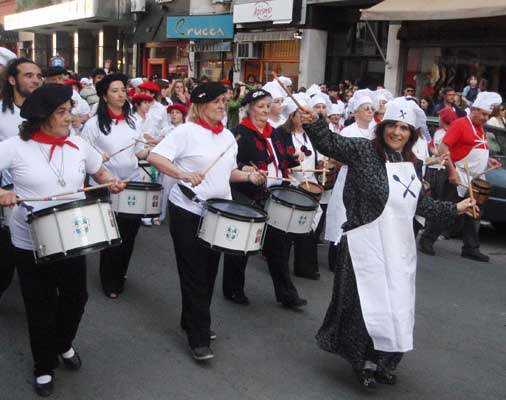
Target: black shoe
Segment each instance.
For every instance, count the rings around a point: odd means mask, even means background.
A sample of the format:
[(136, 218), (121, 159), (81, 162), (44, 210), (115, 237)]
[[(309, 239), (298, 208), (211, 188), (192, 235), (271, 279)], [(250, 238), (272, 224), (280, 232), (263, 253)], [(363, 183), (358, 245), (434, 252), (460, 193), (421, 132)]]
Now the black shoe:
[(37, 382), (37, 377), (35, 377), (34, 380), (33, 385), (34, 389), (37, 394), (38, 395), (42, 397), (46, 397), (50, 396), (53, 392), (54, 386), (53, 380), (52, 378), (50, 382), (43, 384)]
[(211, 330), (209, 330), (209, 334), (210, 340), (214, 340), (212, 341), (216, 340), (217, 336), (215, 331)]
[(429, 242), (431, 241), (424, 240), (422, 237), (419, 242), (419, 249), (423, 254), (434, 256), (436, 253), (433, 247), (433, 243)]
[(294, 273), (294, 274), (296, 277), (308, 279), (313, 280), (319, 280), (320, 278), (320, 274), (319, 272), (315, 272), (313, 273), (309, 273), (305, 274), (299, 273)]
[(356, 370), (355, 373), (360, 384), (364, 387), (368, 389), (375, 389), (376, 387), (375, 371), (374, 371), (370, 369), (362, 369), (360, 370)]
[(397, 381), (397, 378), (395, 374), (393, 374), (386, 369), (380, 368), (379, 368), (375, 371), (374, 376), (376, 382), (382, 384), (395, 385)]
[(320, 246), (324, 245), (325, 243), (323, 240), (319, 239), (316, 241), (316, 243), (319, 247)]
[(74, 350), (75, 354), (72, 357), (68, 358), (64, 358), (60, 353), (60, 357), (63, 362), (64, 365), (68, 370), (77, 371), (81, 368), (82, 364), (79, 354)]
[(282, 304), (284, 307), (297, 310), (306, 305), (307, 305), (307, 300), (299, 298), (298, 299), (294, 299), (296, 300), (282, 302)]
[(193, 358), (198, 361), (205, 361), (214, 358), (214, 355), (210, 347), (204, 346), (203, 347), (199, 347), (193, 348), (191, 350)]
[(245, 294), (241, 293), (236, 293), (238, 294), (224, 295), (224, 296), (227, 300), (231, 301), (237, 304), (244, 305), (249, 305), (250, 303), (249, 299), (248, 298)]
[(481, 262), (489, 262), (490, 258), (490, 257), (482, 253), (478, 250), (470, 251), (465, 251), (463, 250), (461, 254), (462, 257)]

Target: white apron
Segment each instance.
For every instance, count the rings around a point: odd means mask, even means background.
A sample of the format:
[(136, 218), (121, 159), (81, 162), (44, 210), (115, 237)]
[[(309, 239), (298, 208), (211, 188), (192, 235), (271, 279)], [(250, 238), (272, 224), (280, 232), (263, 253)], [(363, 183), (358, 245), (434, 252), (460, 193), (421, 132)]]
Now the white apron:
[[(325, 239), (335, 244), (339, 243), (343, 233), (342, 226), (347, 220), (346, 215), (346, 209), (343, 200), (343, 193), (348, 169), (347, 165), (343, 165), (338, 174), (327, 209), (325, 231)], [(342, 130), (340, 134), (345, 137), (359, 137), (371, 140), (375, 137), (374, 132), (371, 127), (367, 130), (358, 128), (357, 124), (355, 123)]]
[(422, 183), (418, 180), (413, 163), (402, 162), (398, 163), (386, 163), (389, 188), (389, 196), (382, 214), (372, 222), (346, 232), (349, 250), (355, 274), (362, 312), (366, 327), (376, 350), (391, 352), (404, 352), (412, 350), (415, 307), (416, 245), (413, 229), (413, 220)]
[[(476, 145), (464, 159), (455, 162), (456, 170), (462, 184), (457, 187), (457, 190), (460, 197), (466, 197), (469, 182), (467, 176), (464, 166), (464, 160), (467, 159), (471, 177), (472, 178), (485, 171), (488, 165), (489, 154), (488, 143), (487, 139), (479, 136), (474, 126), (469, 117), (467, 117), (474, 133)], [(476, 148), (481, 145), (485, 145), (488, 149)], [(483, 175), (482, 179), (486, 179)]]

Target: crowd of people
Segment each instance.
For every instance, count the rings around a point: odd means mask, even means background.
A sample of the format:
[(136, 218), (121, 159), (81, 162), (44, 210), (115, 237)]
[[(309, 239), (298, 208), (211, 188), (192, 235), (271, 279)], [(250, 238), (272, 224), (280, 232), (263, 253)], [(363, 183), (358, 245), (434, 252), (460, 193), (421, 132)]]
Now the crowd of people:
[[(0, 275), (0, 294), (7, 289), (17, 269), (28, 322), (28, 330), (34, 363), (34, 389), (41, 397), (53, 392), (55, 369), (60, 361), (71, 370), (79, 370), (83, 361), (73, 345), (88, 296), (86, 286), (86, 256), (60, 259), (38, 269), (33, 256), (34, 246), (27, 217), (29, 213), (62, 203), (55, 201), (19, 201), (71, 190), (79, 192), (85, 184), (107, 184), (111, 193), (123, 192), (129, 181), (141, 180), (138, 163), (144, 159), (150, 167), (148, 179), (163, 185), (162, 215), (152, 219), (116, 217), (122, 244), (100, 251), (100, 274), (103, 294), (113, 301), (124, 295), (125, 280), (140, 224), (159, 225), (167, 217), (175, 252), (182, 296), (181, 327), (186, 333), (192, 357), (201, 363), (214, 357), (210, 342), (218, 335), (212, 330), (211, 305), (221, 253), (204, 245), (195, 238), (207, 199), (226, 199), (264, 208), (273, 188), (285, 185), (308, 192), (309, 182), (320, 188), (315, 198), (319, 205), (308, 234), (288, 233), (267, 224), (262, 252), (272, 278), (275, 300), (285, 308), (298, 310), (308, 304), (293, 283), (289, 255), (294, 247), (294, 275), (317, 281), (320, 277), (317, 245), (329, 240), (328, 267), (335, 272), (333, 295), (316, 343), (323, 349), (343, 356), (353, 368), (361, 385), (372, 390), (378, 383), (396, 384), (395, 370), (404, 353), (413, 348), (416, 256), (415, 235), (424, 227), (420, 246), (425, 253), (433, 254), (433, 238), (458, 218), (465, 220), (462, 256), (484, 262), (489, 258), (479, 251), (479, 209), (463, 190), (469, 183), (463, 164), (468, 161), (472, 177), (499, 163), (490, 157), (483, 125), (494, 113), (503, 100), (497, 93), (479, 91), (461, 118), (448, 90), (438, 112), (441, 128), (432, 136), (428, 130), (423, 105), (409, 90), (396, 99), (386, 88), (364, 89), (347, 82), (337, 85), (316, 84), (295, 91), (289, 78), (281, 76), (261, 85), (188, 79), (152, 80), (95, 69), (89, 77), (78, 77), (57, 66), (43, 70), (31, 60), (16, 57), (4, 65), (0, 119), (0, 170), (2, 174), (1, 207), (15, 207), (8, 228), (1, 230), (0, 244), (3, 259)], [(223, 296), (230, 301), (245, 306), (251, 302), (246, 293), (247, 255), (224, 254)]]

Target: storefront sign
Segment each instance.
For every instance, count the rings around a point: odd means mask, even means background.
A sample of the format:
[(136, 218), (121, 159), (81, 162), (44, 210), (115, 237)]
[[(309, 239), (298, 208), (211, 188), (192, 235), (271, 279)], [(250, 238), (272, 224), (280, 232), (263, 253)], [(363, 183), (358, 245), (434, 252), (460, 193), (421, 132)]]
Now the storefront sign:
[(233, 23), (244, 23), (263, 22), (267, 21), (275, 23), (289, 23), (292, 21), (293, 5), (293, 0), (272, 0), (268, 1), (256, 1), (243, 4), (235, 4), (233, 10)]
[(204, 16), (195, 16), (167, 17), (167, 38), (176, 39), (229, 39), (233, 38), (233, 24), (232, 15), (226, 15)]

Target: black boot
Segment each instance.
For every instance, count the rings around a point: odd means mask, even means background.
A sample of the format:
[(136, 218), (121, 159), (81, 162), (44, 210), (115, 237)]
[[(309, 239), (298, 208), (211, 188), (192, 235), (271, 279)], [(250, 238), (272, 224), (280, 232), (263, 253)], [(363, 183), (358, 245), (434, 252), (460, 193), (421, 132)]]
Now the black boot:
[(362, 386), (368, 389), (375, 389), (376, 387), (375, 371), (374, 371), (370, 369), (362, 369), (358, 370), (354, 370), (356, 375), (358, 380)]

